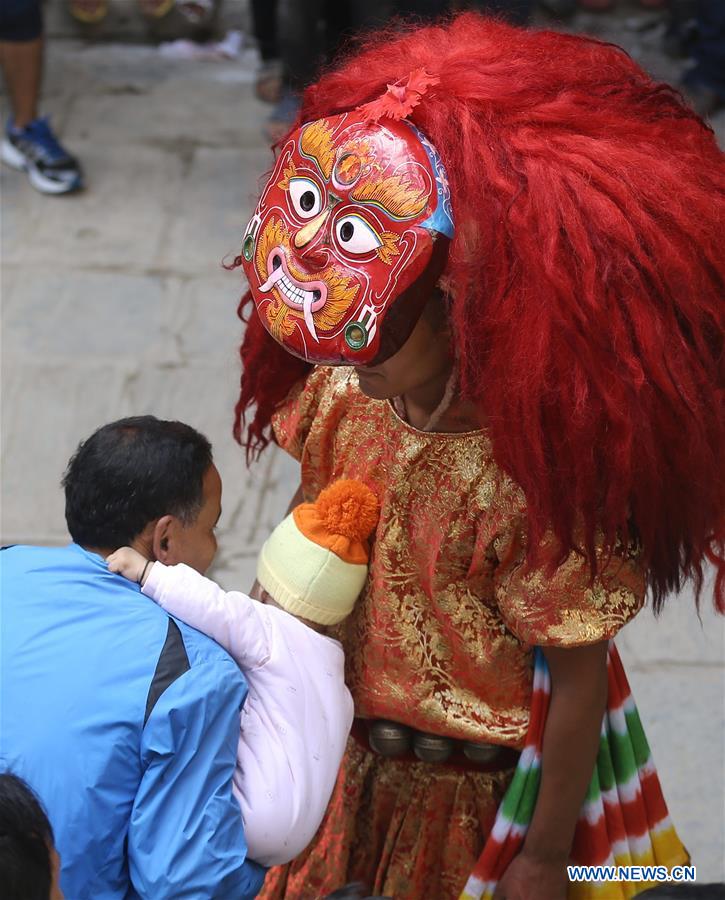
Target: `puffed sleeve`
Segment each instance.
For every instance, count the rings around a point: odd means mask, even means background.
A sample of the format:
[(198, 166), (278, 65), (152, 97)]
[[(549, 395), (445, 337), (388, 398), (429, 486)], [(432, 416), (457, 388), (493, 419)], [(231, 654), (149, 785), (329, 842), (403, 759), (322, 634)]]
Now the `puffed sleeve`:
[(596, 578), (592, 582), (588, 560), (580, 554), (572, 553), (553, 573), (543, 569), (527, 569), (525, 562), (525, 546), (522, 526), (515, 524), (494, 543), (499, 563), (495, 576), (495, 593), (498, 606), (506, 626), (524, 643), (530, 645), (570, 647), (596, 643), (613, 637), (642, 607), (645, 597), (645, 580), (643, 568), (635, 553), (613, 556), (603, 562)]
[(275, 412), (272, 418), (272, 425), (274, 437), (277, 444), (296, 459), (301, 460), (303, 449), (323, 396), (330, 380), (332, 370), (328, 367), (315, 367), (305, 380), (296, 385), (283, 403)]

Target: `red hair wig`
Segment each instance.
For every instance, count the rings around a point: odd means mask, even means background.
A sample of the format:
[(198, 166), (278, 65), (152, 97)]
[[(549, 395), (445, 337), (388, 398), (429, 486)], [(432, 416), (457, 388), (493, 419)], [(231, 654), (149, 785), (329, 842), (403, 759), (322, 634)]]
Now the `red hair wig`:
[[(498, 464), (520, 485), (527, 499), (529, 552), (535, 555), (546, 531), (552, 529), (564, 554), (581, 548), (596, 567), (594, 547), (603, 539), (605, 549), (615, 551), (622, 541), (639, 543), (658, 608), (665, 593), (693, 575), (699, 595), (704, 560), (709, 556), (717, 566), (716, 604), (725, 612), (723, 538), (725, 422), (722, 409), (724, 176), (722, 158), (711, 131), (687, 108), (675, 90), (652, 81), (621, 49), (588, 38), (516, 28), (469, 12), (438, 25), (373, 36), (352, 56), (305, 92), (300, 122), (349, 110), (380, 96), (389, 84), (422, 67), (440, 79), (408, 117), (438, 148), (449, 174), (456, 227), (446, 272), (452, 295), (451, 318), (463, 396), (474, 401), (490, 432)], [(250, 453), (266, 445), (271, 413), (308, 367), (278, 346), (252, 314), (240, 352), (244, 367), (234, 433)], [(244, 413), (254, 404), (256, 413), (243, 438)]]

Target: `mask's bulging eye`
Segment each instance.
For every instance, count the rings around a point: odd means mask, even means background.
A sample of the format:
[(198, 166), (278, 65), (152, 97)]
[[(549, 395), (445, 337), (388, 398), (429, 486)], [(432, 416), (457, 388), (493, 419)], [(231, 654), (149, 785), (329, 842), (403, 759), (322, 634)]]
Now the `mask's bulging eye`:
[(289, 188), (289, 192), (293, 206), (296, 212), (301, 218), (308, 219), (313, 217), (321, 212), (322, 208), (322, 199), (320, 190), (316, 183), (309, 179), (300, 177), (290, 179)]
[(383, 246), (380, 238), (371, 226), (358, 215), (347, 215), (336, 222), (335, 229), (337, 240), (346, 253), (357, 254), (362, 254), (374, 251)]

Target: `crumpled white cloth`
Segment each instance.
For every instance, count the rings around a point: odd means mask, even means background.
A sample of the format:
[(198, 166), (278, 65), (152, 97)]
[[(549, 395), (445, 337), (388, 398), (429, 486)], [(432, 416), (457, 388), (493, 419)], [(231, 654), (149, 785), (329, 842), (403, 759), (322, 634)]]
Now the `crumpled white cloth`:
[[(180, 39), (170, 42), (160, 43), (159, 52), (164, 58), (182, 60), (214, 60), (235, 59), (239, 57), (244, 44), (244, 36), (241, 32), (233, 30), (228, 32), (222, 41), (216, 42), (199, 43), (185, 39)], [(195, 4), (200, 5), (199, 0), (195, 0)]]

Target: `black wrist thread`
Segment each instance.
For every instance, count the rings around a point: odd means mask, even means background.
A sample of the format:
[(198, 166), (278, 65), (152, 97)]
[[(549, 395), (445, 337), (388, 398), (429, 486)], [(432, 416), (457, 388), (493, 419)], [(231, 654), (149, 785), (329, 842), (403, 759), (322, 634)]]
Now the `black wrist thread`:
[(147, 560), (138, 582), (138, 583), (142, 585), (145, 576), (148, 568), (152, 561), (151, 560)]

